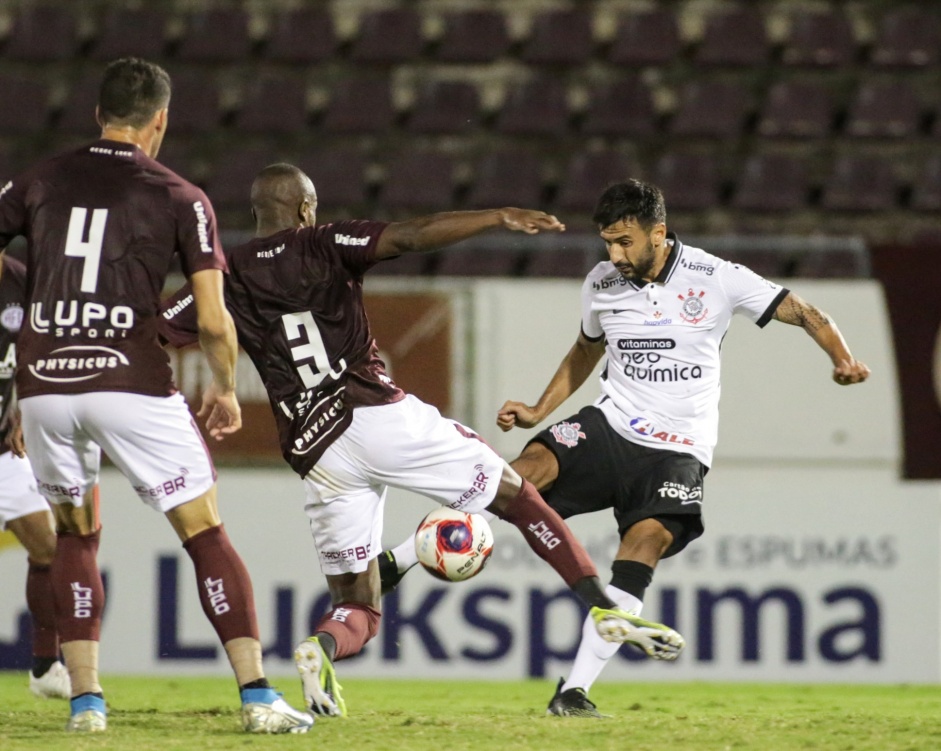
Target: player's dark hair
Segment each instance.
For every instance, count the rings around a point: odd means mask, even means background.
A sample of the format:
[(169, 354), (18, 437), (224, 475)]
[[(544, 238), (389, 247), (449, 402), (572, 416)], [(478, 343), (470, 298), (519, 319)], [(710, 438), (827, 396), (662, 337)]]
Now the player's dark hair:
[(100, 118), (104, 123), (142, 128), (151, 120), (158, 111), (168, 105), (171, 93), (170, 77), (164, 69), (157, 65), (138, 58), (122, 58), (109, 64), (104, 73), (99, 93), (98, 105)]
[(666, 212), (664, 199), (660, 190), (652, 185), (635, 179), (631, 179), (625, 182), (614, 184), (606, 189), (598, 201), (592, 218), (594, 223), (602, 229), (629, 218), (634, 219), (643, 229), (648, 230), (655, 225), (666, 221)]

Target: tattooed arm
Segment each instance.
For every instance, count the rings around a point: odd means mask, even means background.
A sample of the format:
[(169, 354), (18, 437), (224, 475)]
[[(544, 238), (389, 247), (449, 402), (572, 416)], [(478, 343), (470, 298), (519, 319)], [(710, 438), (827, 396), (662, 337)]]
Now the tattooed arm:
[(782, 322), (802, 327), (829, 356), (834, 366), (832, 380), (841, 385), (848, 385), (862, 382), (868, 378), (870, 371), (866, 365), (853, 357), (839, 329), (828, 315), (790, 291), (780, 303), (774, 313), (773, 318)]

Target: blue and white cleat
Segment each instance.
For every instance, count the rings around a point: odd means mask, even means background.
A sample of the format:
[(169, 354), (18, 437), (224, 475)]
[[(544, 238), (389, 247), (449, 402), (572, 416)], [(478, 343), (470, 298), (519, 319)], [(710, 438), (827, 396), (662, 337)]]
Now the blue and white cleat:
[(246, 732), (261, 734), (307, 733), (315, 721), (309, 714), (295, 710), (273, 688), (254, 688), (241, 690), (243, 728)]
[(71, 715), (65, 730), (72, 732), (104, 732), (107, 728), (106, 706), (103, 698), (90, 694), (84, 694), (71, 700)]

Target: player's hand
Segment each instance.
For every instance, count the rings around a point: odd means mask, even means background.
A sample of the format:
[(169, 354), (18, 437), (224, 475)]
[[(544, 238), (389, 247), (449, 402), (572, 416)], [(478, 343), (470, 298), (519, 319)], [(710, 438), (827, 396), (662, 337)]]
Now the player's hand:
[(531, 428), (538, 424), (543, 418), (537, 414), (534, 409), (520, 402), (512, 401), (507, 401), (498, 412), (497, 419), (497, 424), (500, 429), (505, 432), (510, 430), (514, 427)]
[(223, 392), (214, 379), (203, 395), (201, 407), (196, 417), (206, 418), (205, 425), (210, 435), (217, 440), (221, 441), (228, 435), (235, 433), (242, 427), (241, 409), (234, 391)]
[(565, 230), (565, 226), (554, 216), (541, 211), (513, 208), (504, 208), (502, 212), (503, 225), (507, 230), (524, 232), (528, 234), (535, 234), (548, 231), (561, 232)]
[(21, 417), (19, 409), (12, 409), (9, 414), (8, 421), (8, 433), (5, 441), (13, 454), (20, 458), (26, 457), (26, 450), (21, 421)]
[(838, 365), (834, 367), (832, 377), (835, 382), (840, 385), (850, 385), (863, 382), (868, 378), (871, 372), (869, 368), (863, 363), (854, 359), (842, 360)]

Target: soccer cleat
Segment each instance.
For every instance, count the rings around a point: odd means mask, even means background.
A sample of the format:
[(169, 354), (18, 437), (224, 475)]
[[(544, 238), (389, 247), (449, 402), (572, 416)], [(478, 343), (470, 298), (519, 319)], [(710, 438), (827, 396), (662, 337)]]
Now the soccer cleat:
[(306, 705), (314, 715), (337, 716), (346, 717), (346, 706), (341, 694), (342, 688), (337, 680), (334, 668), (316, 636), (312, 636), (297, 646), (294, 653), (295, 662), (301, 679)]
[(261, 734), (307, 733), (314, 723), (314, 719), (306, 713), (293, 709), (273, 688), (251, 688), (241, 690), (242, 707), (241, 711), (243, 728), (246, 732)]
[(43, 675), (36, 678), (30, 670), (29, 677), (29, 688), (36, 696), (44, 698), (59, 698), (68, 699), (71, 695), (71, 684), (68, 672), (62, 662), (56, 660)]
[(71, 715), (65, 730), (72, 732), (104, 732), (107, 728), (106, 708), (104, 699), (93, 694), (84, 694), (71, 700)]
[(677, 631), (665, 625), (644, 620), (621, 609), (606, 609), (592, 606), (590, 614), (595, 622), (596, 630), (605, 641), (616, 643), (629, 643), (639, 647), (650, 657), (654, 659), (671, 661), (677, 658), (685, 645), (685, 640)]
[(563, 717), (601, 718), (606, 717), (597, 711), (596, 705), (588, 699), (586, 692), (581, 688), (574, 688), (563, 691), (564, 678), (560, 678), (556, 691), (547, 708), (547, 715), (553, 715)]
[(393, 552), (389, 549), (381, 552), (377, 558), (378, 564), (381, 588), (381, 594), (384, 595), (393, 590), (398, 584), (404, 576), (406, 572), (399, 572)]

